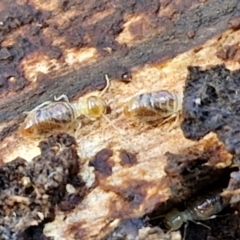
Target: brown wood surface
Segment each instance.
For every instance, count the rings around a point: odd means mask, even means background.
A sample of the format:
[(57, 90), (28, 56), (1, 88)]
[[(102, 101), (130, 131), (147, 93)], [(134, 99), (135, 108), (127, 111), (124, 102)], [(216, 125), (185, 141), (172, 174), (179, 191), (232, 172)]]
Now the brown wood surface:
[[(129, 83), (113, 81), (110, 90), (104, 95), (113, 110), (109, 117), (118, 128), (128, 133), (125, 139), (113, 130), (103, 120), (83, 127), (82, 131), (76, 137), (79, 147), (79, 154), (84, 164), (81, 175), (91, 187), (92, 170), (88, 168), (88, 163), (98, 151), (105, 147), (114, 149), (112, 160), (115, 164), (111, 174), (107, 178), (100, 176), (98, 184), (93, 187), (82, 203), (69, 213), (57, 212), (55, 221), (47, 225), (44, 231), (47, 236), (51, 236), (55, 239), (99, 239), (107, 235), (119, 225), (122, 219), (142, 216), (170, 198), (171, 194), (170, 186), (166, 185), (164, 167), (167, 161), (166, 152), (180, 153), (188, 155), (192, 147), (198, 152), (212, 152), (212, 164), (222, 167), (228, 165), (231, 157), (217, 140), (215, 135), (210, 135), (198, 143), (185, 139), (180, 128), (176, 129), (168, 134), (166, 128), (141, 129), (136, 123), (133, 127), (121, 114), (121, 108), (125, 100), (137, 93), (165, 88), (176, 91), (182, 88), (188, 72), (187, 67), (194, 64), (203, 67), (225, 63), (230, 70), (239, 69), (240, 6), (238, 0), (193, 0), (154, 0), (150, 1), (126, 0), (102, 1), (90, 0), (56, 1), (22, 0), (14, 1), (2, 0), (0, 4), (0, 136), (1, 161), (6, 162), (20, 156), (30, 160), (39, 153), (36, 146), (38, 142), (32, 142), (21, 137), (16, 130), (24, 119), (23, 112), (30, 110), (45, 101), (52, 100), (54, 95), (66, 94), (72, 100), (94, 90), (103, 88), (105, 83), (104, 75), (108, 74), (111, 80), (132, 79)], [(118, 153), (123, 147), (137, 154), (137, 164), (128, 168), (121, 166)], [(126, 194), (142, 196), (140, 202), (126, 203)]]

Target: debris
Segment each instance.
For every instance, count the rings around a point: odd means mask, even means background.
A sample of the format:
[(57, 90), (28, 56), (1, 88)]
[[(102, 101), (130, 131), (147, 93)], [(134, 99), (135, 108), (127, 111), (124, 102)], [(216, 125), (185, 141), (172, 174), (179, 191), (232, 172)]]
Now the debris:
[(240, 143), (239, 139), (240, 135), (240, 120), (239, 116), (240, 108), (240, 84), (239, 79), (240, 75), (240, 71), (231, 72), (223, 65), (218, 65), (206, 70), (203, 70), (199, 67), (189, 67), (189, 73), (184, 91), (183, 108), (183, 121), (181, 127), (186, 138), (194, 140), (198, 140), (204, 137), (208, 132), (215, 132), (231, 154), (240, 155)]
[(1, 207), (0, 216), (0, 239), (14, 240), (19, 236), (23, 236), (25, 230), (32, 226), (36, 226), (46, 220), (50, 221), (54, 216), (54, 208), (63, 198), (66, 194), (66, 185), (79, 171), (79, 159), (76, 150), (75, 139), (66, 134), (61, 135), (56, 135), (48, 138), (48, 140), (40, 142), (41, 155), (37, 156), (30, 162), (28, 162), (22, 158), (18, 158), (0, 167), (0, 177), (1, 181), (0, 188), (0, 203)]

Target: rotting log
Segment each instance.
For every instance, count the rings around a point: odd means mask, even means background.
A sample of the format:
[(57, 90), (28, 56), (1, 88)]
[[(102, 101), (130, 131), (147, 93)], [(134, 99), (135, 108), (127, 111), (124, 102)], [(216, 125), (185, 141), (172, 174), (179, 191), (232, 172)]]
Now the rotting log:
[[(47, 236), (52, 236), (56, 239), (99, 239), (107, 235), (119, 225), (122, 219), (142, 217), (172, 197), (171, 186), (166, 180), (164, 168), (167, 163), (166, 152), (187, 155), (194, 150), (199, 153), (211, 152), (214, 166), (223, 168), (229, 165), (231, 157), (213, 133), (207, 136), (198, 143), (185, 139), (180, 128), (175, 129), (168, 133), (168, 124), (159, 128), (141, 127), (122, 116), (122, 105), (132, 96), (139, 93), (161, 89), (167, 89), (171, 91), (182, 91), (188, 72), (188, 65), (206, 67), (224, 63), (229, 70), (237, 70), (239, 66), (240, 7), (237, 0), (222, 1), (218, 0), (200, 1), (116, 1), (56, 1), (45, 3), (37, 1), (15, 3), (8, 1), (0, 3), (0, 38), (1, 42), (0, 59), (0, 117), (1, 161), (6, 162), (19, 156), (30, 160), (39, 153), (37, 142), (21, 138), (16, 130), (24, 118), (23, 112), (30, 110), (41, 103), (53, 99), (54, 95), (66, 94), (71, 99), (76, 99), (86, 93), (104, 87), (104, 75), (108, 74), (111, 80), (132, 79), (127, 85), (124, 81), (113, 81), (109, 90), (104, 96), (112, 110), (108, 117), (123, 132), (124, 136), (112, 129), (103, 119), (86, 124), (75, 136), (79, 146), (78, 151), (83, 165), (80, 174), (88, 186), (92, 186), (95, 176), (97, 180), (90, 193), (70, 212), (57, 211), (55, 220), (45, 226), (44, 231)], [(100, 150), (108, 148), (113, 150), (110, 175), (104, 176), (96, 176), (88, 163)], [(123, 149), (135, 154), (137, 161), (132, 165), (127, 167), (121, 164), (119, 153)]]

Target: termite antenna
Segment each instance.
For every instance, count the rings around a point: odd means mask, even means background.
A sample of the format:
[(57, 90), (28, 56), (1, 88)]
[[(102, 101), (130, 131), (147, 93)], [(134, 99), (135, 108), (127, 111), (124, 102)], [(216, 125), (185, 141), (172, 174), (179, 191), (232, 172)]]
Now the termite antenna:
[(189, 223), (188, 220), (184, 226), (183, 240), (187, 239), (186, 238), (187, 229), (189, 224)]
[[(115, 126), (115, 125), (107, 116), (103, 114), (104, 115), (102, 115), (105, 120), (121, 135), (124, 135), (119, 128)], [(107, 74), (105, 74), (106, 85), (105, 87), (100, 94), (101, 97), (107, 90), (108, 90), (110, 86), (110, 82), (109, 78)]]
[(110, 86), (110, 81), (107, 74), (105, 74), (106, 85), (104, 89), (101, 91), (100, 95), (101, 97), (104, 93), (105, 95), (105, 93), (108, 89)]
[(58, 96), (60, 97), (54, 96), (54, 101), (59, 101), (64, 100), (64, 101), (69, 103), (70, 102), (67, 96), (68, 95), (62, 94), (63, 95)]
[(107, 116), (103, 114), (102, 117), (116, 130), (120, 135), (124, 135), (121, 130), (117, 127), (115, 125)]

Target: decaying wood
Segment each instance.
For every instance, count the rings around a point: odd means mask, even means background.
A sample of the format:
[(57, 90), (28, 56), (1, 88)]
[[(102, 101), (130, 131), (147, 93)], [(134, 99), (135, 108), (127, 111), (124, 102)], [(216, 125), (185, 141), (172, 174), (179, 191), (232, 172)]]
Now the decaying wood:
[[(148, 127), (124, 118), (122, 112), (123, 104), (135, 94), (162, 89), (173, 91), (182, 91), (188, 73), (187, 69), (189, 65), (205, 67), (224, 63), (231, 71), (239, 68), (240, 7), (237, 0), (224, 1), (219, 0), (201, 1), (119, 1), (59, 1), (55, 0), (47, 3), (39, 1), (20, 1), (16, 3), (7, 2), (0, 4), (0, 38), (1, 42), (0, 59), (0, 117), (1, 161), (6, 162), (20, 156), (30, 161), (35, 156), (39, 154), (38, 141), (31, 141), (20, 136), (16, 130), (24, 118), (23, 112), (31, 109), (45, 101), (52, 100), (54, 95), (66, 94), (71, 99), (76, 99), (85, 93), (104, 87), (104, 75), (108, 74), (111, 80), (111, 87), (104, 96), (112, 110), (108, 117), (120, 131), (117, 131), (103, 119), (87, 123), (75, 135), (78, 145), (78, 152), (83, 166), (79, 174), (91, 190), (87, 196), (73, 210), (66, 212), (58, 210), (54, 221), (46, 224), (43, 230), (46, 236), (51, 236), (55, 239), (100, 239), (111, 233), (123, 219), (142, 217), (172, 197), (171, 186), (166, 179), (164, 168), (167, 163), (166, 151), (177, 154), (188, 154), (192, 148), (199, 153), (212, 151), (212, 159), (218, 159), (209, 163), (221, 169), (229, 165), (232, 157), (212, 133), (199, 142), (187, 140), (179, 127), (168, 133), (168, 124), (160, 127)], [(96, 173), (89, 163), (101, 149), (111, 149), (114, 153), (109, 157), (111, 165), (107, 175)], [(124, 149), (137, 157), (133, 164), (123, 165), (119, 154)], [(121, 81), (127, 78), (132, 79), (128, 83)]]

